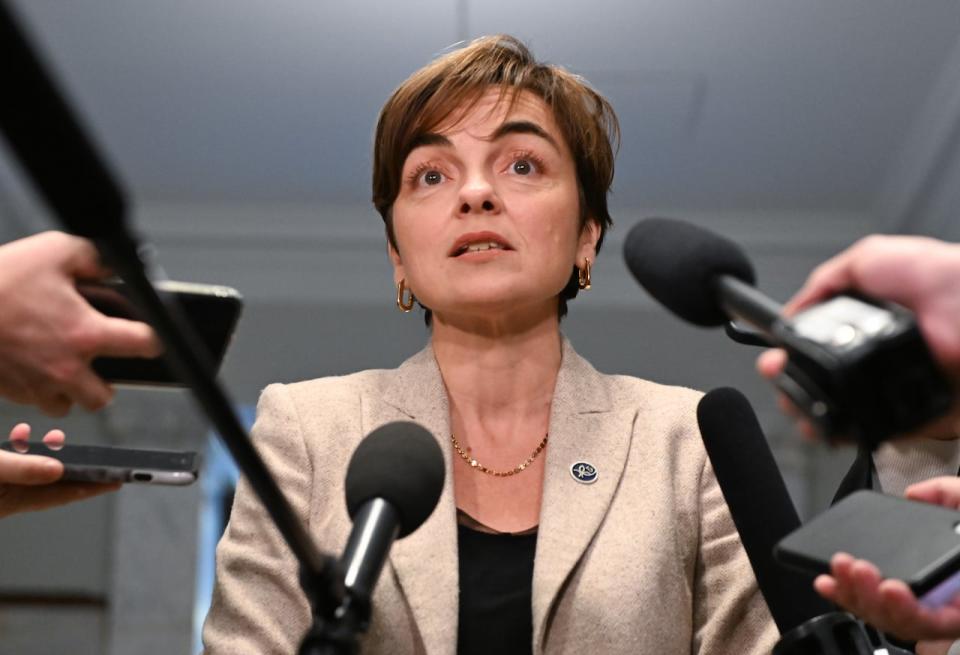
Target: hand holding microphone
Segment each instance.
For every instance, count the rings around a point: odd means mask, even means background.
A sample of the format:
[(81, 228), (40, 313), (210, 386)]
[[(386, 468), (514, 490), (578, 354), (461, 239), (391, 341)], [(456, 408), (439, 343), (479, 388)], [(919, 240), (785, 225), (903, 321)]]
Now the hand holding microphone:
[[(899, 304), (915, 313), (919, 328), (934, 358), (955, 387), (960, 379), (960, 246), (925, 237), (874, 235), (863, 239), (821, 265), (810, 275), (803, 287), (785, 307), (785, 315), (791, 316), (841, 291), (850, 290)], [(960, 417), (960, 403), (955, 402), (949, 413), (910, 435), (937, 438), (955, 438)], [(758, 360), (758, 371), (765, 377), (772, 380), (782, 373), (787, 362), (787, 354), (779, 349), (765, 352)], [(816, 426), (800, 417), (794, 407), (783, 401), (785, 411), (798, 416), (801, 430), (810, 437), (817, 434)]]
[[(749, 334), (755, 343), (779, 346), (788, 351), (788, 363), (774, 382), (824, 435), (837, 439), (855, 439), (873, 449), (881, 441), (908, 432), (946, 413), (955, 395), (929, 352), (912, 314), (903, 308), (849, 295), (836, 296), (792, 316), (785, 315), (782, 306), (753, 287), (755, 276), (749, 260), (735, 243), (694, 225), (677, 220), (647, 219), (634, 226), (625, 242), (625, 257), (632, 274), (651, 295), (680, 317), (701, 326), (719, 326), (731, 321), (749, 324), (755, 331)], [(727, 327), (739, 341), (744, 332), (740, 327)]]

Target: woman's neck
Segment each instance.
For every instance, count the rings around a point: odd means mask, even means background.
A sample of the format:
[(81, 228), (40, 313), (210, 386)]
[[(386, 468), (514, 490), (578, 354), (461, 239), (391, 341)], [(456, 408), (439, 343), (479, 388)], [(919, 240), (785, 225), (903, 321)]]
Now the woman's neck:
[(561, 340), (556, 310), (520, 319), (515, 314), (510, 322), (487, 319), (469, 320), (450, 320), (434, 315), (432, 345), (451, 403), (451, 411), (471, 423), (495, 416), (502, 419), (540, 413), (549, 408), (561, 361)]

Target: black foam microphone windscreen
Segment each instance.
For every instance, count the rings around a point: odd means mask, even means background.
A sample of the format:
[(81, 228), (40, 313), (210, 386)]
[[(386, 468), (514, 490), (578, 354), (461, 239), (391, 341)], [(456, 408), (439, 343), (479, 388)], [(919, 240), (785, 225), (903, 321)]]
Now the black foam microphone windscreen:
[(350, 460), (345, 481), (346, 501), (351, 520), (366, 502), (379, 498), (388, 502), (400, 515), (399, 539), (416, 530), (429, 516), (436, 505), (442, 491), (445, 472), (444, 459), (439, 446), (430, 432), (416, 423), (399, 421), (386, 424), (374, 430), (360, 443)]
[(751, 263), (737, 244), (708, 230), (681, 220), (661, 218), (648, 218), (638, 222), (629, 232), (624, 243), (624, 256), (629, 269), (635, 278), (655, 299), (681, 318), (701, 326), (718, 326), (727, 322), (728, 318), (721, 305), (715, 284), (717, 276), (728, 275), (752, 285), (756, 278)]
[(0, 2), (0, 63), (7, 91), (0, 105), (0, 129), (36, 186), (57, 217), (73, 233), (90, 238), (102, 240), (127, 237), (125, 222), (126, 206), (124, 195), (109, 168), (85, 133), (61, 92), (31, 46), (28, 39), (5, 3)]
[(698, 404), (697, 413), (699, 427), (706, 451), (765, 600), (781, 634), (816, 616), (832, 611), (833, 607), (812, 589), (812, 577), (785, 568), (773, 559), (774, 544), (802, 525), (763, 432), (748, 400), (734, 388), (718, 388), (707, 393)]

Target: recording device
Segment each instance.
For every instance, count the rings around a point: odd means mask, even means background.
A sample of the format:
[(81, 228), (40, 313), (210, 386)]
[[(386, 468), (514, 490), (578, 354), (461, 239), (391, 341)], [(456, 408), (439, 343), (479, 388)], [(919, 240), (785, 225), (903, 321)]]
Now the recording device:
[(785, 348), (790, 362), (774, 384), (831, 440), (856, 440), (872, 449), (884, 440), (912, 430), (947, 412), (954, 393), (933, 359), (911, 312), (897, 305), (873, 301), (862, 296), (840, 295), (803, 311), (791, 318), (782, 316), (782, 306), (756, 289), (754, 268), (740, 248), (732, 241), (692, 224), (672, 219), (648, 218), (635, 225), (627, 236), (624, 249), (626, 262), (634, 277), (654, 298), (679, 317), (702, 327), (728, 325), (728, 330), (742, 335), (742, 329), (727, 323), (731, 320), (754, 327), (753, 342)]
[(0, 444), (0, 449), (17, 453), (51, 457), (62, 462), (65, 470), (61, 480), (96, 483), (136, 483), (166, 485), (189, 485), (197, 479), (198, 474), (199, 456), (194, 452), (177, 452), (173, 451), (133, 449), (68, 444), (55, 449), (41, 443), (35, 443), (7, 441)]
[[(183, 316), (192, 327), (208, 354), (214, 373), (220, 368), (240, 317), (243, 304), (242, 298), (237, 290), (224, 286), (168, 281), (158, 281), (155, 286), (162, 301), (170, 308)], [(99, 357), (92, 362), (93, 370), (103, 379), (113, 383), (140, 386), (183, 387), (187, 383), (177, 374), (163, 355), (157, 358)], [(133, 320), (146, 320), (130, 296), (129, 290), (121, 280), (113, 279), (108, 281), (80, 283), (77, 290), (95, 309), (108, 316)]]
[(773, 650), (774, 655), (870, 655), (907, 653), (888, 644), (883, 636), (847, 613), (835, 611), (832, 605), (817, 595), (812, 587), (813, 575), (784, 568), (773, 559), (773, 547), (782, 539), (800, 527), (800, 521), (781, 474), (751, 406), (740, 392), (731, 388), (719, 388), (708, 392), (700, 401), (697, 408), (697, 419), (705, 449), (757, 580), (758, 585), (782, 637)]
[(904, 580), (924, 606), (935, 608), (947, 604), (960, 590), (960, 511), (870, 491), (860, 491), (850, 495), (780, 541), (774, 550), (777, 560), (796, 569), (814, 573), (829, 573), (831, 556), (841, 551), (871, 562), (879, 569), (883, 577)]

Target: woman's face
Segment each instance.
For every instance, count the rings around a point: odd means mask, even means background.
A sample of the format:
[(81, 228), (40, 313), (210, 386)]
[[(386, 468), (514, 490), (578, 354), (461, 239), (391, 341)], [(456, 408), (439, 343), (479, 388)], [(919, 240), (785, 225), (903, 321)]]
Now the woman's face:
[(474, 104), (459, 109), (434, 132), (422, 138), (404, 161), (402, 186), (393, 207), (393, 224), (399, 253), (390, 247), (396, 283), (403, 279), (419, 300), (437, 314), (487, 314), (527, 307), (556, 307), (556, 297), (568, 281), (574, 264), (582, 266), (585, 256), (594, 259), (599, 227), (592, 219), (581, 232), (579, 224), (578, 190), (573, 159), (549, 108), (535, 95), (523, 91), (511, 108), (508, 98), (500, 102), (499, 91), (493, 88)]

